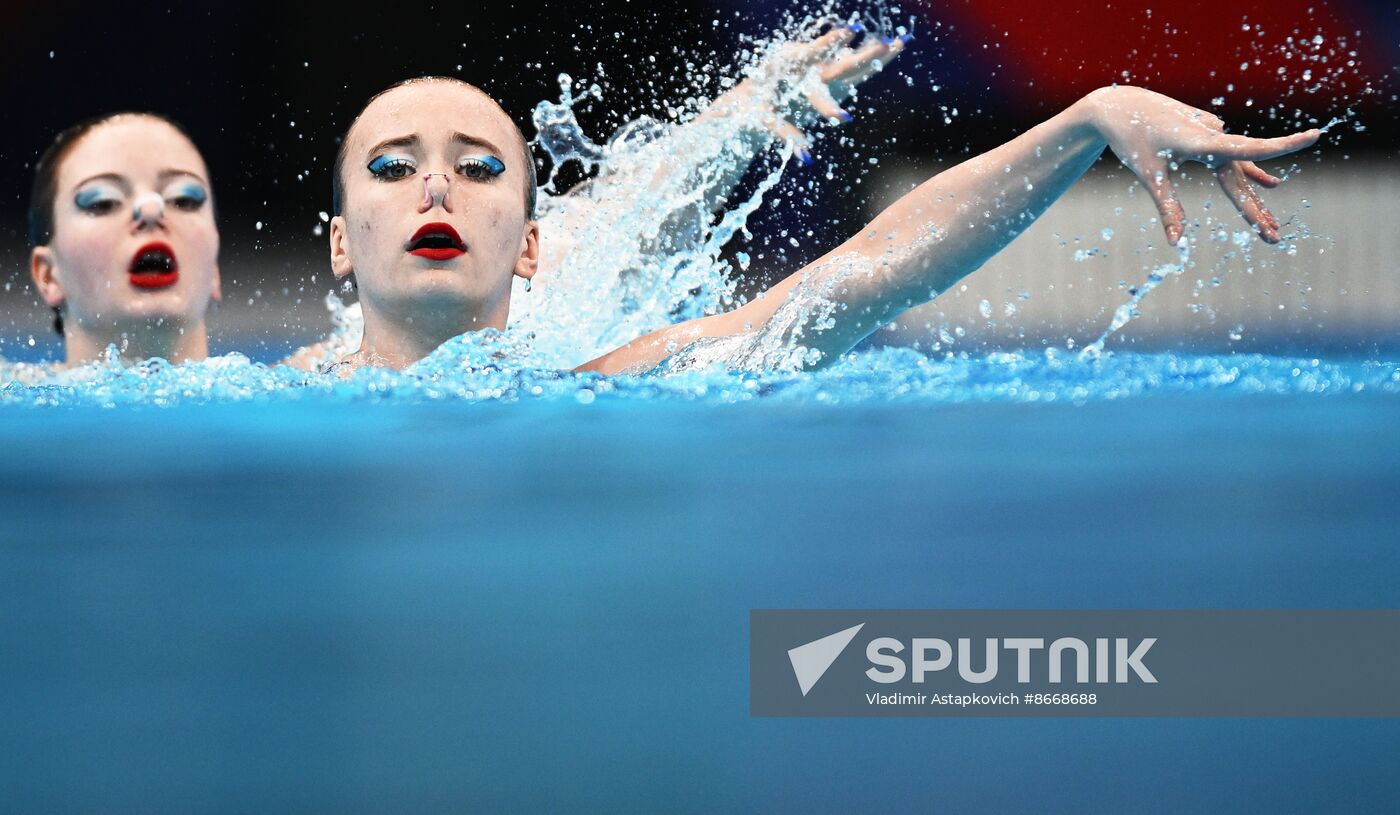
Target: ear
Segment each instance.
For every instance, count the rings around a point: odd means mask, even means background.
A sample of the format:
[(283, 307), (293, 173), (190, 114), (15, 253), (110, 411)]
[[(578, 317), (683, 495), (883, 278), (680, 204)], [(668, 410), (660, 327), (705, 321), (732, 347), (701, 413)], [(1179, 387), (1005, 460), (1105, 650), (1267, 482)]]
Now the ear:
[(330, 220), (329, 241), (331, 257), (331, 265), (333, 273), (337, 278), (343, 278), (350, 274), (354, 271), (351, 260), (347, 226), (344, 216), (337, 215)]
[(526, 223), (526, 228), (521, 240), (520, 255), (514, 268), (514, 274), (526, 280), (530, 280), (537, 272), (540, 258), (539, 227), (537, 221), (531, 220)]
[(221, 278), (221, 272), (219, 266), (216, 264), (214, 269), (213, 282), (211, 293), (211, 300), (217, 302), (222, 301)]
[(35, 246), (31, 252), (31, 275), (35, 288), (46, 304), (52, 307), (62, 306), (66, 299), (57, 275), (57, 263), (53, 252), (49, 246)]

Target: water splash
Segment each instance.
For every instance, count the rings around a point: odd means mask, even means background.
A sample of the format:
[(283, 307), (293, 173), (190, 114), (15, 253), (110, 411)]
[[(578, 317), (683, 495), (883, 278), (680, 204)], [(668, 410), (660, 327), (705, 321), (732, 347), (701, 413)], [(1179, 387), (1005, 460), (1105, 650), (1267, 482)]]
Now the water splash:
[(742, 124), (725, 118), (683, 127), (656, 128), (648, 138), (637, 138), (644, 128), (635, 126), (610, 142), (597, 177), (566, 195), (547, 199), (540, 214), (542, 232), (555, 238), (542, 242), (542, 271), (528, 294), (519, 283), (512, 299), (511, 330), (532, 333), (541, 353), (561, 367), (573, 367), (659, 327), (728, 309), (734, 302), (735, 271), (721, 257), (721, 250), (743, 227), (781, 178), (783, 162), (769, 164), (749, 198), (733, 204), (716, 222), (710, 204), (716, 192), (725, 188), (736, 164), (746, 163), (756, 146)]
[(1324, 125), (1317, 129), (1322, 133), (1327, 133), (1335, 127), (1350, 121), (1355, 118), (1356, 114), (1349, 106), (1343, 115), (1333, 117)]
[[(557, 79), (560, 89), (559, 101), (542, 100), (537, 103), (532, 113), (532, 119), (536, 132), (535, 142), (549, 154), (553, 163), (551, 174), (546, 186), (557, 189), (555, 180), (559, 171), (567, 162), (575, 160), (582, 164), (586, 172), (593, 172), (605, 157), (605, 150), (587, 137), (577, 119), (574, 107), (581, 99), (573, 96), (573, 78), (567, 74), (560, 74)], [(602, 98), (601, 88), (594, 84), (586, 94)]]
[[(554, 164), (551, 177), (566, 163), (576, 161), (594, 177), (565, 195), (548, 195), (541, 206), (542, 270), (527, 293), (518, 281), (513, 298), (510, 330), (532, 334), (539, 358), (562, 368), (571, 368), (662, 326), (727, 310), (741, 303), (734, 288), (746, 258), (740, 252), (735, 263), (721, 256), (725, 245), (745, 231), (748, 219), (772, 196), (799, 147), (789, 142), (775, 154), (765, 152), (772, 137), (754, 115), (701, 116), (678, 126), (643, 117), (624, 124), (602, 148), (584, 134), (573, 112), (572, 80), (562, 76), (560, 102), (541, 102), (534, 111), (539, 143)], [(721, 75), (720, 86), (728, 87), (745, 80), (760, 85), (777, 110), (801, 110), (812, 77), (779, 77), (761, 70), (788, 46), (835, 20), (823, 15), (788, 24), (782, 32), (757, 45), (747, 62), (725, 75), (713, 66), (696, 67), (698, 76)], [(757, 181), (743, 200), (729, 200), (722, 216), (715, 214), (751, 162), (757, 159)], [(691, 105), (697, 112), (705, 107), (698, 92)], [(815, 114), (808, 111), (802, 124), (812, 124)]]
[(1191, 237), (1183, 233), (1177, 242), (1178, 262), (1163, 264), (1150, 272), (1145, 282), (1130, 291), (1130, 299), (1117, 308), (1109, 325), (1099, 337), (1080, 351), (1080, 356), (1086, 359), (1096, 358), (1102, 355), (1106, 341), (1129, 322), (1141, 314), (1139, 307), (1144, 298), (1160, 285), (1168, 275), (1181, 275), (1190, 263), (1191, 247)]

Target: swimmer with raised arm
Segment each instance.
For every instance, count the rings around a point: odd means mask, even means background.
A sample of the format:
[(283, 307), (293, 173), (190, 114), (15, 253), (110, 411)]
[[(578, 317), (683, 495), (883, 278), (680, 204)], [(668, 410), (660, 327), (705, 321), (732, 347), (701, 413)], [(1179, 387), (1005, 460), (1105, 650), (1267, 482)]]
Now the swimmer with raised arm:
[[(677, 257), (692, 256), (711, 235), (708, 227), (753, 162), (777, 140), (803, 164), (813, 164), (812, 144), (805, 130), (820, 122), (836, 127), (854, 119), (841, 105), (863, 83), (880, 72), (904, 50), (911, 36), (867, 37), (857, 48), (850, 45), (864, 28), (842, 25), (808, 42), (783, 42), (764, 49), (746, 77), (709, 104), (701, 114), (685, 124), (671, 128), (645, 151), (609, 150), (605, 174), (561, 195), (549, 195), (537, 201), (532, 153), (522, 146), (517, 157), (528, 177), (527, 214), (549, 233), (534, 262), (536, 273), (515, 287), (508, 306), (511, 326), (557, 334), (563, 325), (573, 341), (581, 339), (572, 322), (594, 302), (629, 302), (636, 292), (644, 292), (650, 311), (622, 311), (622, 322), (596, 323), (582, 347), (568, 351), (569, 366), (617, 344), (607, 337), (633, 337), (658, 323), (685, 296), (686, 286), (670, 285), (667, 300), (655, 298)], [(298, 351), (285, 364), (309, 370), (339, 359), (363, 345), (365, 299), (338, 312), (336, 332), (326, 340)], [(333, 214), (340, 215), (345, 193), (345, 173), (362, 169), (345, 165), (353, 123), (335, 161)], [(605, 272), (596, 263), (579, 265), (575, 250), (581, 245), (596, 254), (601, 236), (609, 246)], [(480, 315), (468, 309), (446, 333), (451, 337), (482, 327)], [(569, 108), (541, 103), (566, 118), (565, 139), (581, 138)], [(456, 79), (423, 77), (388, 88), (380, 97), (420, 83), (460, 83)], [(403, 111), (417, 103), (412, 93), (396, 104)], [(536, 113), (543, 140), (548, 141), (551, 128)], [(511, 144), (524, 144), (512, 126)], [(376, 96), (361, 115), (375, 108)]]
[(198, 150), (178, 125), (154, 113), (119, 113), (84, 122), (61, 133), (37, 163), (30, 209), (31, 279), (39, 295), (55, 312), (55, 326), (64, 339), (64, 366), (96, 361), (110, 345), (127, 361), (158, 357), (177, 362), (204, 360), (209, 353), (205, 317), (210, 302), (220, 298), (219, 243), (208, 171)]
[[(941, 173), (896, 202), (853, 238), (737, 310), (686, 322), (648, 334), (580, 367), (603, 373), (643, 372), (701, 341), (741, 342), (777, 331), (801, 341), (804, 365), (826, 364), (909, 307), (928, 301), (974, 270), (1020, 234), (1107, 150), (1111, 149), (1151, 192), (1171, 243), (1179, 241), (1186, 220), (1168, 179), (1171, 166), (1193, 160), (1211, 166), (1229, 198), (1266, 241), (1277, 241), (1278, 224), (1250, 185), (1275, 186), (1279, 181), (1253, 163), (1307, 148), (1319, 138), (1316, 129), (1273, 140), (1227, 135), (1219, 118), (1142, 88), (1115, 87), (1096, 90), (1055, 117), (1002, 146)], [(530, 280), (539, 270), (541, 234), (530, 209), (533, 171), (521, 133), (496, 103), (478, 89), (454, 80), (422, 80), (397, 86), (374, 98), (350, 127), (337, 168), (338, 213), (331, 223), (332, 268), (338, 277), (356, 274), (365, 316), (362, 347), (345, 360), (348, 366), (407, 367), (462, 332), (507, 326), (512, 276)], [(782, 307), (801, 295), (813, 295), (827, 306), (788, 314)]]

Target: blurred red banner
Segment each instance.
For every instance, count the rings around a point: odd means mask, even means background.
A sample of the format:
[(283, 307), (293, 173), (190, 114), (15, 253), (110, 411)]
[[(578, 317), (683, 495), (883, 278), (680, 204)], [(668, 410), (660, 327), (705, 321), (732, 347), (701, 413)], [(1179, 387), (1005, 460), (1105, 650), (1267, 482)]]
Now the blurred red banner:
[(1104, 83), (1143, 84), (1165, 93), (1191, 99), (1225, 94), (1232, 83), (1235, 89), (1226, 105), (1240, 104), (1240, 96), (1254, 94), (1275, 98), (1316, 86), (1319, 81), (1342, 82), (1354, 90), (1366, 82), (1362, 72), (1387, 70), (1390, 51), (1380, 12), (1363, 3), (1314, 0), (1277, 0), (1267, 3), (1224, 0), (1179, 0), (1158, 4), (1121, 4), (1110, 2), (1023, 0), (920, 0), (904, 10), (918, 14), (920, 27), (938, 22), (957, 27), (948, 41), (997, 74), (989, 79), (993, 89), (1016, 98), (1063, 104)]

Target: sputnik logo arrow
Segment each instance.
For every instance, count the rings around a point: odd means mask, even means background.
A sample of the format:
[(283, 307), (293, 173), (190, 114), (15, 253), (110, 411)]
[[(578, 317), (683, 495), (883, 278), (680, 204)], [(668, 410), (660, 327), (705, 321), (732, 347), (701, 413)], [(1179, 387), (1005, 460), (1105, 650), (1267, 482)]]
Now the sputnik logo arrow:
[(802, 694), (805, 697), (813, 686), (817, 683), (864, 625), (863, 623), (791, 649), (787, 652)]

